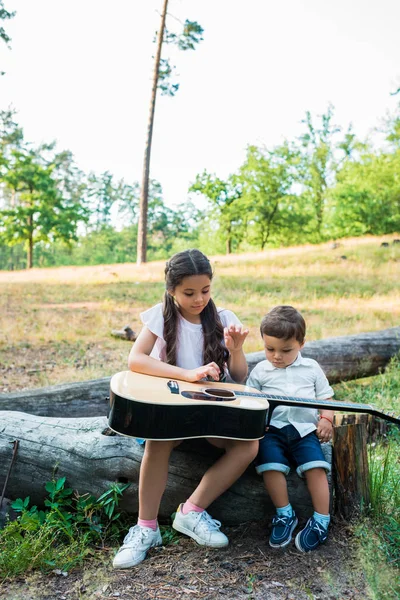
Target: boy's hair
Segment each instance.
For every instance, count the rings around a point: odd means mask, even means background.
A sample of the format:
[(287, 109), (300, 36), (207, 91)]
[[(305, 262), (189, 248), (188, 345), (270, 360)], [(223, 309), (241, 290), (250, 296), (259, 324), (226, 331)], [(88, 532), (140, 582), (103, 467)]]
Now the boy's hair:
[(260, 328), (261, 336), (266, 335), (285, 340), (294, 338), (300, 343), (304, 342), (306, 330), (306, 323), (300, 312), (291, 306), (287, 305), (281, 305), (274, 308), (265, 315), (261, 322)]
[[(170, 293), (187, 277), (195, 275), (207, 275), (211, 282), (213, 275), (212, 267), (207, 257), (200, 251), (196, 249), (189, 249), (175, 254), (166, 264), (165, 271), (165, 278), (166, 288), (163, 305), (164, 327), (164, 339), (166, 343), (166, 357), (169, 364), (176, 365), (178, 321), (179, 312), (174, 300)], [(220, 369), (221, 377), (224, 377), (224, 368), (229, 355), (223, 343), (224, 337), (224, 330), (214, 302), (210, 297), (207, 305), (200, 314), (204, 339), (203, 354), (204, 365), (215, 361)]]

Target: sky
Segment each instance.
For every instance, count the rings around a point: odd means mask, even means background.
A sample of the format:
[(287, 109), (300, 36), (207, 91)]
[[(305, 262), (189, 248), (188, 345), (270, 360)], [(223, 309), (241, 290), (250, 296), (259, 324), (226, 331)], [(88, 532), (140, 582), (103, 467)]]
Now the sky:
[[(172, 58), (180, 88), (175, 98), (157, 96), (151, 163), (151, 177), (161, 182), (166, 203), (172, 207), (188, 199), (188, 188), (198, 174), (206, 170), (223, 178), (236, 171), (243, 162), (248, 144), (274, 146), (299, 135), (303, 129), (301, 123), (306, 111), (319, 116), (331, 102), (335, 109), (335, 123), (346, 129), (351, 122), (358, 137), (365, 138), (389, 110), (393, 111), (400, 98), (391, 94), (400, 86), (400, 2), (395, 0), (269, 0), (169, 0), (167, 27), (175, 32), (186, 19), (197, 21), (204, 29), (203, 40), (195, 51), (174, 52)], [(0, 109), (14, 108), (27, 140), (35, 143), (56, 140), (58, 150), (71, 150), (80, 169), (99, 173), (108, 171), (130, 183), (141, 180), (155, 48), (152, 42), (160, 21), (162, 0), (12, 0), (5, 0), (5, 9), (18, 11), (15, 18), (3, 24), (12, 39), (10, 50), (0, 44), (0, 70), (7, 72), (0, 80)]]

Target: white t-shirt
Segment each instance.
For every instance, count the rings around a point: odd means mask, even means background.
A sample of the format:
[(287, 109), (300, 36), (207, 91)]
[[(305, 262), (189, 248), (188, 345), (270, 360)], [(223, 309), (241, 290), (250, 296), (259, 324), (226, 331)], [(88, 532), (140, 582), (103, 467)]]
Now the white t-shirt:
[[(247, 380), (247, 385), (266, 393), (322, 400), (330, 398), (335, 394), (319, 364), (314, 359), (302, 357), (301, 352), (292, 364), (285, 368), (276, 368), (267, 360), (262, 361), (255, 366)], [(313, 408), (278, 406), (273, 411), (270, 425), (281, 428), (291, 423), (303, 437), (316, 429), (318, 420), (318, 410)]]
[[(204, 364), (203, 357), (203, 345), (204, 341), (202, 328), (202, 324), (194, 324), (186, 320), (179, 313), (178, 328), (178, 340), (176, 358), (176, 366), (186, 369), (194, 369)], [(150, 356), (166, 363), (166, 343), (163, 337), (164, 322), (162, 304), (160, 303), (140, 314), (141, 320), (157, 338)], [(238, 318), (232, 311), (225, 309), (217, 308), (218, 314), (224, 328), (232, 324), (241, 326), (242, 325)]]

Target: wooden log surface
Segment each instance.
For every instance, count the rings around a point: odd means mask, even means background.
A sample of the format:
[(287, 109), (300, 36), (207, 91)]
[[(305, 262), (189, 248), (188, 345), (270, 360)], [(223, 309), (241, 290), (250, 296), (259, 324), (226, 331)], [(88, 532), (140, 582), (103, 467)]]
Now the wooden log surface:
[[(137, 513), (137, 484), (143, 449), (133, 438), (116, 435), (111, 436), (102, 434), (107, 428), (106, 417), (74, 418), (43, 417), (14, 411), (1, 411), (0, 416), (0, 489), (2, 489), (12, 456), (13, 442), (19, 440), (18, 451), (7, 486), (6, 497), (13, 498), (30, 496), (31, 502), (40, 506), (46, 497), (45, 483), (55, 477), (66, 477), (68, 485), (82, 494), (88, 492), (96, 496), (102, 494), (112, 482), (132, 483), (122, 498), (121, 508), (131, 513)], [(176, 509), (179, 503), (187, 499), (195, 488), (206, 470), (218, 457), (220, 451), (213, 448), (204, 440), (191, 440), (184, 443), (171, 454), (168, 484), (161, 504), (160, 519), (166, 521)], [(264, 489), (262, 479), (251, 466), (241, 478), (209, 508), (214, 518), (221, 518), (226, 525), (261, 519), (274, 513), (273, 507)], [(288, 477), (289, 495), (298, 515), (305, 518), (313, 514), (310, 498), (304, 481), (293, 472)], [(326, 461), (331, 462), (332, 449), (330, 444), (322, 444)]]
[[(304, 356), (318, 360), (331, 383), (376, 374), (385, 367), (391, 358), (400, 351), (400, 326), (381, 331), (331, 338), (306, 343), (302, 352)], [(76, 383), (64, 384), (5, 394), (0, 394), (0, 410), (20, 411), (43, 416), (86, 417), (106, 415), (108, 411), (109, 377)], [(259, 362), (265, 358), (264, 352), (254, 352), (246, 355), (250, 371)], [(121, 371), (126, 367), (121, 364)]]

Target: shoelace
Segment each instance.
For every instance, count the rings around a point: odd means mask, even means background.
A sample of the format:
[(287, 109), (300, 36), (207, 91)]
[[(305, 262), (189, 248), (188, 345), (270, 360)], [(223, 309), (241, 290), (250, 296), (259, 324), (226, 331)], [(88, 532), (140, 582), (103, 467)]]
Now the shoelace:
[(277, 525), (281, 522), (283, 525), (287, 525), (286, 524), (287, 519), (290, 519), (290, 517), (282, 516), (275, 516), (273, 519), (273, 525)]
[(207, 512), (208, 511), (204, 511), (200, 513), (199, 512), (199, 516), (197, 520), (196, 527), (203, 528), (201, 529), (206, 529), (208, 531), (215, 530), (219, 530), (221, 526), (221, 522), (217, 520), (212, 518)]
[(128, 533), (125, 537), (123, 542), (123, 546), (133, 545), (136, 542), (141, 542), (149, 536), (149, 531), (138, 526), (134, 526), (129, 529)]
[(317, 532), (320, 538), (324, 537), (326, 535), (326, 531), (315, 519), (311, 526), (311, 529)]

